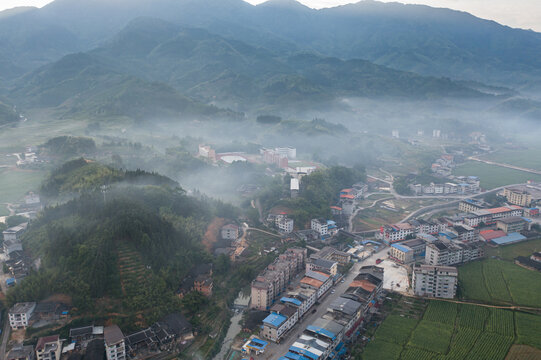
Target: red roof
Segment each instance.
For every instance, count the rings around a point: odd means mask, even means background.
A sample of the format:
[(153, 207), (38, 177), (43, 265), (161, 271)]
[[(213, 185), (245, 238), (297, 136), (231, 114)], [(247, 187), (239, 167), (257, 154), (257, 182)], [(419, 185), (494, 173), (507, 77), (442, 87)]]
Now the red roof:
[(480, 236), (487, 241), (488, 241), (501, 237), (506, 236), (506, 234), (504, 231), (498, 230), (486, 230), (480, 232)]
[(506, 212), (514, 210), (518, 210), (522, 208), (518, 206), (510, 206), (508, 207), (500, 207), (496, 208), (486, 209), (489, 213), (494, 214)]
[(340, 197), (343, 198), (351, 199), (355, 199), (356, 198), (352, 195), (348, 194), (341, 194)]
[(342, 208), (337, 206), (331, 206), (330, 208), (334, 210), (337, 210), (342, 211)]
[(344, 193), (348, 193), (353, 191), (353, 189), (349, 188), (347, 189), (343, 189), (339, 192)]

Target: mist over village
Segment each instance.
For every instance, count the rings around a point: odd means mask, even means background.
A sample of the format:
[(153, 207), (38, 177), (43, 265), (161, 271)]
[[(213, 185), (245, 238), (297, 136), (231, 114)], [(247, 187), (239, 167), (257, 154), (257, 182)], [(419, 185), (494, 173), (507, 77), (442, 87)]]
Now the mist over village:
[(207, 0), (9, 0), (0, 9), (0, 360), (166, 360), (171, 359), (264, 360), (541, 360), (541, 126), (541, 29), (536, 27), (539, 6), (526, 0), (481, 6), (479, 1), (419, 1), (424, 4), (373, 1)]

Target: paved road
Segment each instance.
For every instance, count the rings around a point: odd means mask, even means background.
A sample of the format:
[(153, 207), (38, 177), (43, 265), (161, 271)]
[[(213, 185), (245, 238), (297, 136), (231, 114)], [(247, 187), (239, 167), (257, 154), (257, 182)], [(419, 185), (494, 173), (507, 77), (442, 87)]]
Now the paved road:
[[(9, 324), (9, 319), (6, 317), (4, 320), (4, 326), (2, 334), (2, 341), (0, 347), (0, 360), (4, 360), (6, 357), (6, 350), (7, 344), (9, 340), (10, 332), (11, 330)], [(6, 314), (7, 316), (7, 311)]]
[(287, 334), (281, 344), (270, 343), (264, 354), (254, 357), (255, 359), (275, 360), (287, 353), (287, 351), (291, 346), (300, 336), (307, 326), (314, 322), (318, 318), (325, 314), (329, 305), (333, 301), (346, 291), (349, 285), (357, 274), (361, 266), (374, 265), (377, 258), (387, 258), (388, 247), (383, 249), (362, 261), (355, 263), (346, 277), (343, 283), (340, 282), (334, 286), (335, 291), (334, 295), (330, 290), (319, 300), (320, 304), (316, 306), (316, 313), (312, 313), (311, 309), (306, 316)]

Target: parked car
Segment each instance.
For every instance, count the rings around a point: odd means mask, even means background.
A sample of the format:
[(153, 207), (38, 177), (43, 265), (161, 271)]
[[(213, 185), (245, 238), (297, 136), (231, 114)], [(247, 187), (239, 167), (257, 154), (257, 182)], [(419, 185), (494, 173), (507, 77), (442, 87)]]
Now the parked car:
[(378, 258), (375, 263), (378, 264), (380, 264), (383, 260)]

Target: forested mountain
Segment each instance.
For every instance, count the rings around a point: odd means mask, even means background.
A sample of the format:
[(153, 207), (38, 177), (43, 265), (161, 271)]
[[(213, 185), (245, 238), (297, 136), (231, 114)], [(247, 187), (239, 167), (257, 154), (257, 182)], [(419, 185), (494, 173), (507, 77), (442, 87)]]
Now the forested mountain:
[(231, 118), (238, 118), (242, 115), (203, 104), (216, 103), (227, 107), (235, 105), (241, 112), (259, 106), (276, 106), (289, 105), (299, 107), (328, 102), (342, 96), (428, 98), (455, 97), (487, 97), (480, 92), (445, 78), (427, 77), (391, 69), (362, 60), (343, 60), (304, 52), (290, 56), (284, 56), (263, 48), (218, 36), (201, 29), (183, 28), (159, 19), (140, 18), (132, 22), (114, 38), (102, 46), (89, 52), (69, 55), (19, 79), (10, 94), (13, 100), (26, 107), (58, 107), (67, 115), (114, 116), (127, 116), (136, 119), (198, 115)]
[[(121, 311), (142, 312), (146, 318), (155, 318), (175, 305), (174, 292), (185, 275), (193, 266), (209, 259), (200, 242), (207, 224), (215, 214), (215, 206), (212, 201), (197, 200), (188, 196), (171, 180), (162, 176), (141, 171), (129, 172), (112, 169), (100, 164), (79, 159), (67, 163), (53, 173), (43, 186), (43, 193), (50, 196), (67, 192), (76, 192), (80, 195), (64, 204), (46, 208), (30, 226), (23, 239), (24, 246), (35, 258), (41, 257), (42, 265), (39, 271), (32, 274), (8, 294), (9, 302), (39, 300), (55, 293), (64, 293), (73, 297), (74, 305), (82, 311), (92, 309), (97, 298), (108, 297), (121, 303)], [(107, 191), (104, 197), (101, 185), (107, 185)], [(128, 258), (132, 265), (123, 267)]]
[(1, 76), (15, 76), (73, 52), (90, 49), (104, 43), (136, 17), (143, 16), (155, 17), (188, 27), (200, 27), (219, 34), (288, 55), (299, 50), (315, 51), (325, 56), (333, 56), (344, 59), (360, 58), (398, 69), (412, 71), (427, 75), (446, 76), (453, 78), (520, 87), (524, 85), (535, 86), (541, 77), (541, 60), (537, 55), (541, 50), (541, 35), (532, 31), (514, 29), (461, 12), (415, 5), (369, 1), (327, 9), (313, 10), (293, 1), (271, 1), (254, 7), (240, 0), (149, 0), (123, 1), (57, 0), (43, 8), (0, 17), (0, 42), (4, 56)]
[(137, 77), (116, 71), (106, 64), (87, 54), (79, 53), (64, 57), (60, 61), (44, 67), (26, 76), (19, 81), (20, 85), (13, 90), (9, 96), (22, 106), (33, 108), (58, 107), (66, 115), (80, 115), (96, 117), (127, 116), (137, 120), (145, 119), (175, 117), (210, 116), (229, 119), (242, 117), (242, 115), (198, 102), (182, 95), (171, 87), (161, 83), (143, 80)]

